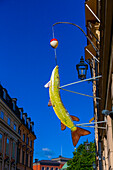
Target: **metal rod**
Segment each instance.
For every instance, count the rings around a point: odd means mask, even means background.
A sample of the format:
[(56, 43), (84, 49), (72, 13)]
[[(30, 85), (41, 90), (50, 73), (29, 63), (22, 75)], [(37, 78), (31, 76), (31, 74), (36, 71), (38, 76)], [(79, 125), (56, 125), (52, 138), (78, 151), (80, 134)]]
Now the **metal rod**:
[[(92, 128), (96, 126), (82, 126), (81, 124), (81, 127), (92, 127)], [(77, 124), (76, 126), (78, 126)], [(79, 124), (79, 126), (80, 126), (80, 125)]]
[(75, 26), (81, 30), (84, 34), (86, 37), (90, 42), (94, 49), (97, 53), (99, 56), (98, 52), (99, 54), (99, 50), (94, 44), (88, 36), (83, 30), (81, 27), (73, 23), (67, 22), (58, 22), (54, 24), (53, 25), (52, 27), (58, 24), (69, 24)]
[[(80, 126), (82, 127), (86, 127), (95, 128), (95, 126)], [(102, 129), (106, 129), (106, 127), (98, 127), (96, 128)]]
[(91, 124), (96, 124), (103, 123), (107, 123), (107, 121), (100, 121), (98, 122), (94, 122), (88, 123), (76, 124), (76, 126), (86, 125)]
[(101, 62), (89, 51), (86, 47), (86, 51), (98, 62)]
[(77, 84), (83, 82), (92, 80), (102, 77), (102, 75), (101, 75), (99, 76), (98, 76), (90, 78), (83, 80), (71, 83), (61, 86), (60, 87), (60, 88), (68, 86), (75, 84)]
[(92, 10), (87, 4), (85, 4), (86, 6), (93, 15), (98, 21), (100, 24), (100, 20)]
[(94, 37), (96, 40), (97, 41), (100, 43), (100, 42), (96, 36), (94, 34), (89, 27), (86, 26), (87, 28)]
[(65, 89), (64, 89), (60, 87), (60, 89), (66, 91), (77, 94), (89, 97), (94, 98), (101, 100), (101, 98), (93, 96), (88, 95), (81, 93), (80, 93), (73, 91)]

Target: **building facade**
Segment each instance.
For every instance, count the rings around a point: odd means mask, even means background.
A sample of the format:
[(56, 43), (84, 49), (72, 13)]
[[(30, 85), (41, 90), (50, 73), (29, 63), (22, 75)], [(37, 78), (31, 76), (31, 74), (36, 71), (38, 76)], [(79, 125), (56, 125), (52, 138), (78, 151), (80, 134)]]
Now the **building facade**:
[(97, 124), (95, 126), (95, 132), (96, 154), (96, 161), (97, 169), (102, 170), (113, 170), (113, 1), (111, 0), (89, 0), (85, 1), (85, 9), (86, 21), (87, 35), (89, 36), (95, 47), (95, 50), (89, 41), (88, 40), (87, 45), (85, 48), (85, 58), (86, 60), (89, 64), (91, 72), (91, 76), (93, 77), (97, 76), (102, 75), (102, 79), (100, 77), (98, 81), (93, 81), (93, 94), (95, 97), (99, 97), (101, 99), (94, 99), (94, 118), (95, 122), (103, 121), (105, 123)]
[(44, 160), (38, 161), (36, 158), (35, 161), (33, 164), (33, 170), (60, 170), (67, 161), (71, 159), (69, 158), (65, 158), (61, 156), (57, 157), (59, 158), (55, 158), (50, 160)]
[[(16, 105), (17, 99), (15, 98), (11, 98), (8, 93), (7, 90), (0, 85), (0, 170), (4, 170), (29, 169), (33, 169), (33, 155), (34, 141), (36, 138), (33, 128), (34, 124), (34, 122), (31, 122), (31, 119), (26, 117), (26, 121), (25, 122), (25, 117), (23, 111), (23, 109), (17, 107), (17, 103)], [(23, 134), (25, 134), (24, 139), (23, 138)], [(25, 150), (25, 153), (22, 151)], [(24, 160), (22, 163), (22, 159)]]

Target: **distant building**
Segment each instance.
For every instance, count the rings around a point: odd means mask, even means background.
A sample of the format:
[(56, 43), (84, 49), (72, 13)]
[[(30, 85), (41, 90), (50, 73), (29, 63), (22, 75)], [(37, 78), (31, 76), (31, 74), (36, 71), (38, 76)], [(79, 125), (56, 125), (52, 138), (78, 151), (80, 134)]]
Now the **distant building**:
[(59, 158), (55, 158), (50, 160), (44, 160), (38, 161), (38, 159), (35, 159), (35, 162), (33, 164), (33, 170), (60, 170), (67, 161), (71, 159), (69, 158), (65, 158), (61, 156), (57, 157)]
[(70, 166), (67, 165), (67, 161), (60, 170), (68, 170), (66, 169)]
[(24, 169), (28, 170), (33, 169), (33, 155), (34, 141), (36, 138), (33, 128), (34, 124), (35, 123), (31, 122), (31, 118), (24, 117), (26, 116), (24, 115), (28, 115), (23, 113), (23, 109), (19, 109), (16, 104), (17, 99), (15, 98), (11, 98), (8, 94), (7, 90), (0, 85), (0, 170), (26, 170)]

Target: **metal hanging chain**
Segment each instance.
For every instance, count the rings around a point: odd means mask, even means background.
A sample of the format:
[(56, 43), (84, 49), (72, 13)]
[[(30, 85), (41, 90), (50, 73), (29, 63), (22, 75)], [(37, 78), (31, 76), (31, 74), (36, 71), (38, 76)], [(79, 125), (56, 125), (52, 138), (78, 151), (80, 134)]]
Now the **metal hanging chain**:
[(54, 49), (55, 57), (55, 61), (57, 66), (57, 60), (56, 49)]
[(99, 50), (94, 44), (91, 40), (83, 30), (81, 27), (73, 23), (67, 22), (58, 22), (54, 24), (53, 24), (52, 28), (53, 27), (58, 24), (69, 24), (77, 27), (83, 32), (86, 37), (90, 42), (94, 49), (97, 53), (99, 56)]
[(73, 91), (67, 90), (68, 89), (64, 89), (60, 87), (59, 86), (60, 89), (66, 91), (77, 94), (89, 97), (99, 99), (97, 100), (101, 100), (101, 98), (97, 97), (84, 94)]
[(54, 37), (54, 27), (52, 27), (53, 39)]
[[(54, 49), (55, 57), (55, 61), (57, 66), (57, 60), (56, 49)], [(54, 28), (52, 26), (53, 39), (55, 37), (54, 34)]]

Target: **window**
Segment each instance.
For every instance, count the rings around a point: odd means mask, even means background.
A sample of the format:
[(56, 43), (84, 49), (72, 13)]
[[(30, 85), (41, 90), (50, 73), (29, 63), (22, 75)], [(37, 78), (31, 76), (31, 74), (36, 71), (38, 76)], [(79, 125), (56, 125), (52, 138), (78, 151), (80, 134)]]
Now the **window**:
[(57, 170), (58, 170), (58, 168), (54, 169)]
[(28, 127), (30, 130), (30, 122), (28, 122)]
[(24, 116), (24, 120), (26, 125), (26, 119), (27, 119), (25, 114)]
[(15, 142), (13, 142), (12, 153), (12, 158), (15, 158)]
[(50, 169), (53, 170), (53, 167)]
[(19, 127), (18, 130), (18, 134), (21, 135), (21, 131)]
[(28, 154), (26, 154), (26, 165), (28, 168)]
[(11, 102), (13, 103), (13, 110), (15, 111), (16, 106), (15, 105), (15, 101)]
[(32, 139), (30, 142), (30, 147), (32, 147)]
[(26, 141), (27, 146), (29, 143), (29, 138), (27, 136)]
[(42, 167), (42, 170), (44, 170), (44, 167)]
[(2, 134), (0, 134), (0, 152), (2, 152)]
[(16, 124), (14, 122), (14, 129), (16, 132)]
[(14, 112), (16, 109), (16, 103), (17, 99), (16, 98), (12, 98), (12, 103)]
[(9, 155), (9, 139), (7, 137), (6, 146), (6, 155), (10, 156)]
[(22, 120), (22, 111), (20, 111), (20, 117)]
[(30, 168), (32, 168), (32, 156), (30, 156)]
[(4, 119), (4, 112), (1, 111), (1, 117), (0, 115), (1, 119)]
[(23, 140), (25, 143), (25, 134), (23, 134)]
[(32, 130), (34, 133), (34, 124), (32, 124)]
[(7, 122), (9, 126), (11, 124), (11, 120), (8, 116), (8, 118)]
[(21, 149), (17, 148), (17, 163), (20, 163), (20, 150)]
[(15, 112), (15, 103), (13, 101), (13, 109)]
[(49, 167), (47, 167), (46, 170), (49, 170)]
[(6, 101), (6, 91), (7, 90), (3, 89), (3, 97)]
[(23, 150), (22, 155), (22, 163), (24, 166), (24, 161), (25, 153)]

